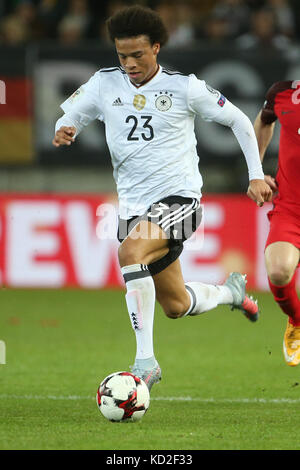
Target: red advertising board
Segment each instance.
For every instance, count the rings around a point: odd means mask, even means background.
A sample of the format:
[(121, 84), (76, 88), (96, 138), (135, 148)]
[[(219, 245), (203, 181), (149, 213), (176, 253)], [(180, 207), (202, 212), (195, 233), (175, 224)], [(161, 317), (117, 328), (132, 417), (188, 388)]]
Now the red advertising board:
[[(116, 238), (117, 226), (117, 200), (115, 194), (86, 195), (12, 194), (1, 194), (0, 199), (0, 283), (9, 287), (45, 287), (54, 288), (67, 287), (90, 288), (121, 287), (123, 282), (119, 267), (117, 254), (119, 243)], [(185, 249), (181, 257), (183, 274), (187, 281), (198, 280), (202, 282), (222, 283), (230, 271), (239, 271), (248, 274), (248, 288), (263, 290), (268, 288), (263, 255), (265, 242), (268, 231), (268, 221), (266, 214), (270, 207), (269, 203), (260, 209), (244, 195), (210, 195), (203, 199), (203, 222), (195, 235), (185, 243)]]

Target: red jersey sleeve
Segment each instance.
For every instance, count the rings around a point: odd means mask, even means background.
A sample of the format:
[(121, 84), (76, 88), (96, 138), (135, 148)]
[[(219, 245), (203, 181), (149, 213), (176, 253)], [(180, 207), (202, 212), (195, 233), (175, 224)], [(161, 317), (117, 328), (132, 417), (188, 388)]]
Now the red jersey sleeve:
[(293, 81), (281, 81), (275, 83), (271, 86), (267, 92), (264, 105), (262, 109), (261, 115), (261, 119), (264, 124), (270, 124), (276, 121), (278, 117), (275, 112), (274, 108), (276, 95), (281, 92), (291, 88)]

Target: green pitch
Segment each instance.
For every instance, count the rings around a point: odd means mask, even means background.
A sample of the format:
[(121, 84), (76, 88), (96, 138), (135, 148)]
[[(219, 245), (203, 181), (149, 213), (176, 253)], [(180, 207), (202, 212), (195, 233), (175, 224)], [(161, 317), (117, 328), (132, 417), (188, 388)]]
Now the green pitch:
[(6, 365), (0, 365), (0, 449), (100, 449), (111, 450), (144, 449), (148, 450), (239, 449), (300, 449), (300, 369), (286, 366), (282, 354), (282, 339), (287, 319), (275, 304), (270, 294), (259, 294), (258, 298), (263, 311), (259, 322), (252, 324), (238, 311), (231, 312), (228, 307), (220, 307), (199, 317), (171, 320), (165, 317), (157, 305), (155, 323), (155, 349), (163, 374), (163, 381), (152, 388), (150, 409), (140, 423), (110, 423), (103, 418), (96, 406), (95, 397), (98, 384), (107, 375), (118, 370), (127, 370), (134, 360), (135, 340), (126, 309), (123, 291), (47, 290), (1, 290), (0, 339), (6, 344)]

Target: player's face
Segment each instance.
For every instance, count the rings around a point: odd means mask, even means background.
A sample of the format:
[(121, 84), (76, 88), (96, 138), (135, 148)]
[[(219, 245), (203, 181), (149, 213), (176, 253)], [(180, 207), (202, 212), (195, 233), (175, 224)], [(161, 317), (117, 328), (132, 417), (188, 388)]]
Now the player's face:
[(154, 75), (157, 69), (157, 55), (160, 49), (160, 44), (158, 43), (151, 44), (147, 35), (140, 35), (140, 36), (121, 39), (115, 39), (115, 43), (120, 62), (126, 73), (134, 84), (138, 85), (146, 81)]

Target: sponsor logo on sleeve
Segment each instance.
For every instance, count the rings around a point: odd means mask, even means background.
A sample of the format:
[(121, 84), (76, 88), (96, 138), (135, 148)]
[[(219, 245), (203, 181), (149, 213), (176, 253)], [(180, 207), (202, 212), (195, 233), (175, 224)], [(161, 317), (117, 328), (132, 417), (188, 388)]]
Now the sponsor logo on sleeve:
[(81, 87), (75, 91), (70, 97), (69, 99), (71, 103), (73, 103), (78, 100), (80, 96), (84, 93), (84, 91), (82, 87)]

